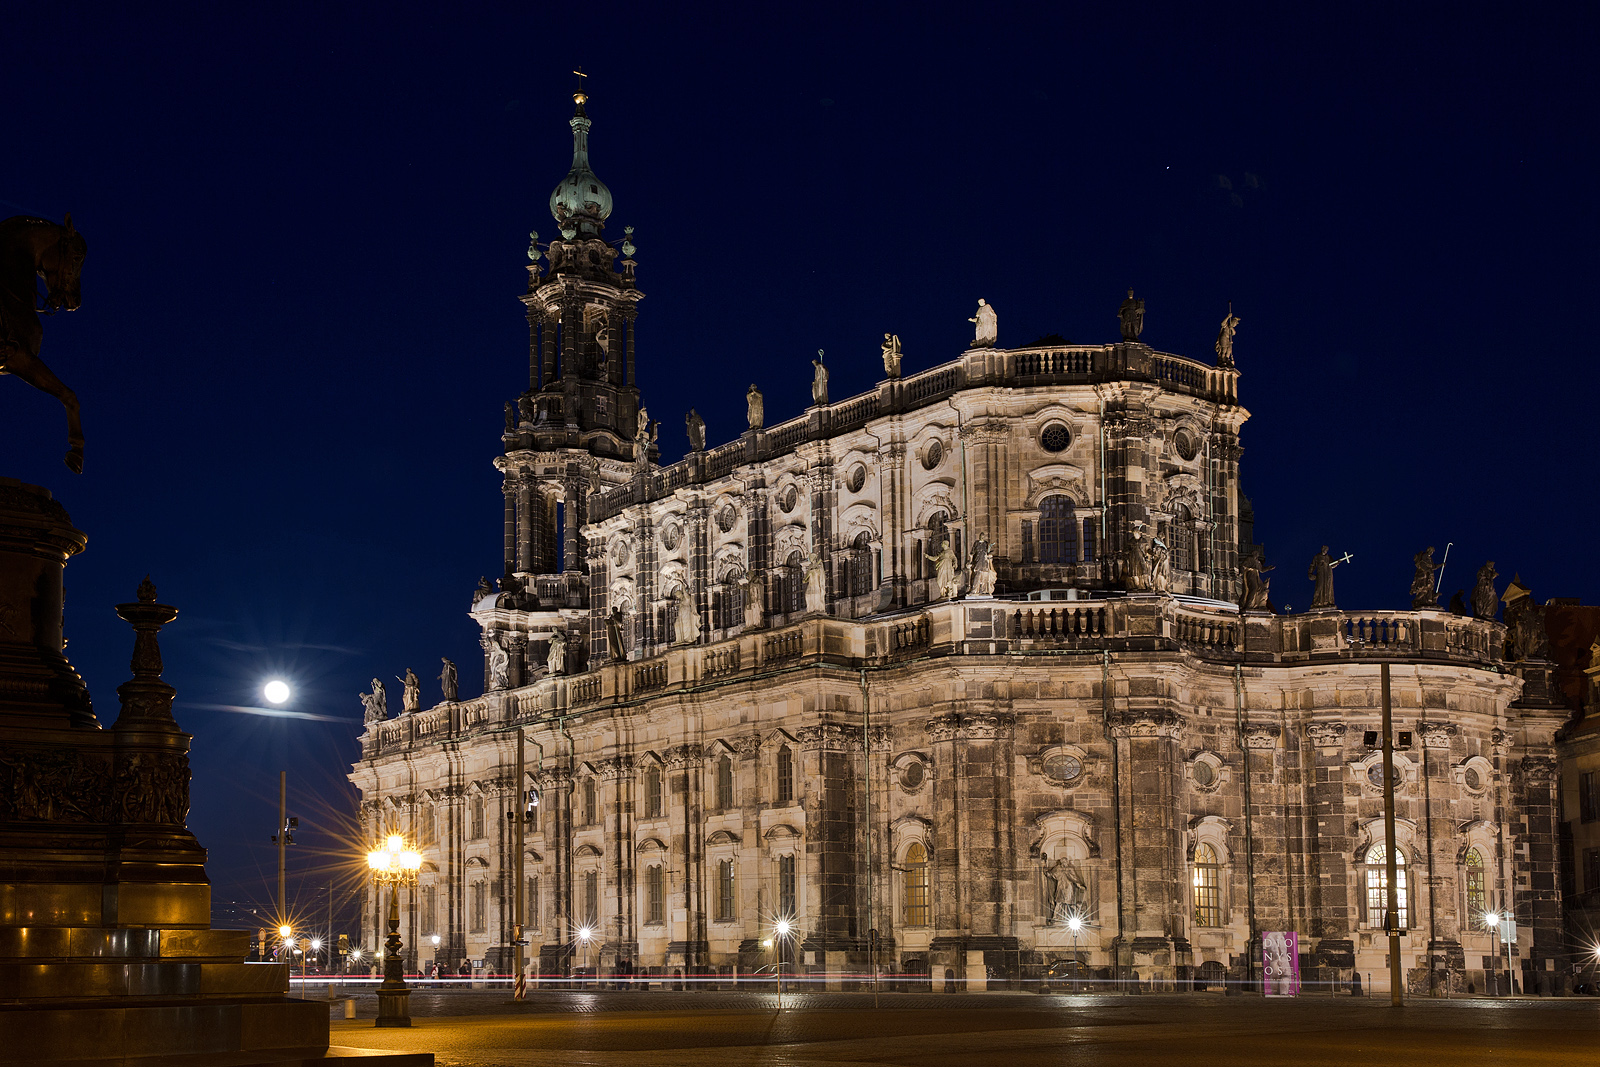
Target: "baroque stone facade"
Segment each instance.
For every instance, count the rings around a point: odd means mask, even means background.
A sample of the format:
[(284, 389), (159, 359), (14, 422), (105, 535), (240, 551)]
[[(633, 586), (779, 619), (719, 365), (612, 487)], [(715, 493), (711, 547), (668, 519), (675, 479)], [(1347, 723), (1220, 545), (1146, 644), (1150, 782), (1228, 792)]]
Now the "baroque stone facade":
[[(1564, 715), (1544, 694), (1540, 661), (1507, 661), (1503, 625), (1435, 610), (1283, 614), (1245, 610), (1249, 508), (1240, 494), (1238, 367), (1158, 352), (1133, 338), (1101, 345), (997, 346), (992, 309), (972, 347), (931, 370), (900, 376), (898, 354), (877, 389), (766, 427), (752, 400), (751, 431), (662, 467), (634, 379), (635, 254), (630, 233), (621, 265), (600, 235), (612, 200), (587, 163), (588, 121), (579, 99), (573, 170), (551, 201), (563, 237), (529, 253), (530, 382), (506, 410), (504, 578), (475, 594), (470, 612), (483, 631), (485, 695), (369, 722), (353, 772), (369, 834), (396, 827), (418, 837), (428, 864), (402, 921), (417, 961), (510, 968), (519, 898), (534, 966), (543, 972), (756, 970), (777, 957), (837, 981), (873, 969), (975, 988), (1027, 979), (1072, 954), (1114, 980), (1246, 976), (1260, 931), (1299, 930), (1308, 975), (1330, 979), (1384, 970), (1382, 768), (1367, 732), (1379, 729), (1379, 664), (1391, 664), (1395, 728), (1412, 739), (1397, 752), (1397, 839), (1405, 880), (1405, 969), (1417, 989), (1481, 982), (1495, 947), (1473, 912), (1505, 898), (1518, 912), (1520, 965), (1535, 975), (1560, 955), (1551, 740)], [(795, 923), (796, 944), (768, 947), (780, 917)]]

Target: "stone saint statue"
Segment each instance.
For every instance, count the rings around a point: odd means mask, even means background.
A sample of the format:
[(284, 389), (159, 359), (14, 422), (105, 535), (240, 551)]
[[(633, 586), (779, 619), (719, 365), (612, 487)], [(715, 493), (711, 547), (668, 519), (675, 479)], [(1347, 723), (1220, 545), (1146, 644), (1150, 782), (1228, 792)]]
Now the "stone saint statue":
[(474, 593), (472, 603), (475, 608), (485, 598), (493, 594), (494, 590), (486, 577), (481, 576)]
[(365, 710), (365, 722), (370, 723), (381, 721), (387, 718), (386, 691), (382, 682), (374, 677), (372, 681), (372, 692), (359, 695)]
[(814, 372), (812, 387), (814, 405), (821, 406), (828, 404), (828, 372), (823, 362), (824, 351), (820, 348), (817, 353), (817, 358), (813, 360)]
[(979, 539), (974, 546), (970, 568), (970, 595), (977, 597), (992, 597), (997, 578), (993, 563), (993, 545), (985, 539)]
[(1269, 571), (1276, 568), (1265, 565), (1264, 556), (1258, 545), (1247, 554), (1242, 562), (1244, 581), (1244, 597), (1241, 606), (1244, 611), (1269, 611), (1269, 601), (1270, 579), (1262, 577)]
[(634, 461), (641, 469), (647, 466), (649, 461), (649, 452), (652, 440), (649, 415), (646, 407), (641, 404), (638, 410), (634, 443)]
[(1148, 572), (1151, 592), (1164, 593), (1169, 592), (1171, 575), (1170, 564), (1170, 553), (1167, 545), (1159, 538), (1152, 538), (1146, 549)]
[(1055, 921), (1063, 920), (1068, 912), (1084, 909), (1088, 902), (1087, 882), (1076, 864), (1063, 856), (1045, 870), (1045, 900), (1047, 917)]
[(516, 407), (513, 403), (508, 401), (504, 406), (504, 430), (508, 433), (515, 431), (517, 427), (517, 416)]
[(676, 620), (674, 645), (692, 645), (698, 642), (701, 630), (699, 616), (687, 585), (679, 585), (672, 595), (676, 605), (675, 622)]
[(520, 419), (524, 423), (531, 424), (536, 421), (536, 407), (532, 397), (524, 395), (517, 402)]
[(1231, 308), (1229, 314), (1222, 320), (1215, 346), (1219, 366), (1231, 366), (1233, 362), (1233, 342), (1240, 320), (1238, 316), (1231, 314)]
[(741, 583), (744, 599), (744, 623), (746, 628), (753, 630), (762, 627), (765, 613), (765, 581), (761, 575), (745, 576)]
[(764, 402), (763, 395), (753, 382), (747, 392), (747, 414), (748, 428), (753, 431), (762, 430), (764, 423)]
[(820, 553), (813, 549), (805, 562), (804, 577), (805, 609), (809, 613), (821, 613), (826, 611), (827, 586), (826, 571)]
[(1493, 560), (1485, 563), (1478, 573), (1477, 580), (1472, 596), (1472, 614), (1476, 619), (1493, 619), (1498, 607), (1498, 595), (1495, 585), (1497, 574)]
[(608, 649), (612, 662), (623, 662), (626, 658), (626, 647), (624, 637), (624, 629), (627, 624), (625, 617), (620, 609), (614, 607), (608, 615), (606, 625)]
[(693, 408), (686, 416), (686, 429), (691, 451), (700, 452), (705, 450), (705, 422)]
[(1328, 546), (1324, 545), (1319, 553), (1315, 555), (1308, 571), (1308, 579), (1315, 581), (1311, 606), (1312, 610), (1336, 607), (1333, 586), (1333, 570), (1335, 565), (1329, 553)]
[(946, 538), (940, 546), (937, 554), (926, 557), (935, 564), (935, 581), (940, 599), (955, 600), (959, 594), (960, 578), (959, 562), (953, 549), (950, 538)]
[(557, 630), (552, 633), (549, 643), (546, 660), (546, 665), (551, 676), (558, 676), (564, 673), (566, 656), (566, 638), (564, 632)]
[(975, 337), (970, 347), (979, 348), (994, 347), (997, 339), (997, 316), (993, 307), (987, 304), (985, 300), (980, 298), (975, 316), (970, 317), (968, 321), (975, 323)]
[(1435, 574), (1436, 568), (1433, 557), (1434, 549), (1431, 545), (1414, 556), (1414, 575), (1410, 590), (1412, 610), (1435, 609), (1438, 605), (1438, 595), (1435, 589)]
[(445, 702), (455, 702), (458, 698), (458, 679), (457, 668), (453, 661), (446, 657), (442, 657), (442, 669), (439, 679), (441, 683), (442, 697)]
[(420, 703), (420, 682), (412, 669), (407, 668), (404, 678), (400, 679), (403, 685), (403, 712), (413, 712), (419, 709)]
[(1508, 632), (1505, 644), (1505, 659), (1513, 660), (1548, 659), (1548, 636), (1545, 624), (1545, 609), (1536, 603), (1529, 589), (1520, 583), (1520, 575), (1516, 575), (1501, 599), (1505, 605), (1504, 619)]
[(1133, 288), (1129, 288), (1127, 297), (1119, 307), (1119, 317), (1121, 337), (1124, 342), (1137, 342), (1142, 332), (1145, 309), (1145, 300), (1134, 298)]
[(509, 687), (509, 668), (510, 658), (508, 652), (498, 640), (490, 637), (487, 650), (491, 690), (502, 690)]
[(1152, 589), (1149, 569), (1149, 558), (1143, 540), (1142, 523), (1134, 526), (1126, 539), (1123, 551), (1124, 586), (1127, 592), (1148, 592)]
[(901, 343), (899, 337), (890, 333), (885, 333), (882, 348), (882, 355), (885, 372), (889, 379), (898, 379), (901, 375), (901, 364), (902, 356)]

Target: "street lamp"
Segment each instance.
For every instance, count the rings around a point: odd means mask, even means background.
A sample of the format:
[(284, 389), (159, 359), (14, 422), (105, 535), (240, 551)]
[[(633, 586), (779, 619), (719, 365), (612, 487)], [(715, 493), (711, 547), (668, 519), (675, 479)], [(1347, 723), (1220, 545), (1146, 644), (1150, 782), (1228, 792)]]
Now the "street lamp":
[(409, 990), (404, 980), (399, 929), (399, 913), (398, 902), (400, 887), (416, 885), (422, 858), (415, 849), (408, 848), (402, 835), (395, 833), (387, 836), (383, 845), (368, 853), (368, 862), (376, 888), (389, 885), (391, 892), (387, 923), (389, 931), (385, 942), (384, 979), (378, 988), (379, 1010), (375, 1025), (379, 1027), (410, 1027)]
[(783, 968), (786, 944), (792, 933), (794, 927), (788, 918), (779, 918), (774, 925), (774, 932), (778, 947), (778, 976), (779, 1010), (783, 1009)]
[(1072, 936), (1073, 952), (1073, 984), (1075, 992), (1080, 968), (1078, 945), (1079, 935), (1085, 924), (1083, 916), (1077, 913), (1070, 913), (1067, 918), (1066, 924)]
[(587, 970), (587, 952), (594, 933), (592, 927), (587, 925), (580, 927), (577, 931), (577, 937), (583, 948), (583, 952), (582, 963), (580, 967), (580, 975)]

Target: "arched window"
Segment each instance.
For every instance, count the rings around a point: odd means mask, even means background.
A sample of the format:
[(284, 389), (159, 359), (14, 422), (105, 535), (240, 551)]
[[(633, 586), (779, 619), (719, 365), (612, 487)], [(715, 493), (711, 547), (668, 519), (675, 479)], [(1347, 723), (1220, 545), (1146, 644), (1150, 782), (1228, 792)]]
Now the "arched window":
[(904, 883), (903, 903), (904, 925), (914, 927), (921, 927), (930, 925), (930, 907), (929, 894), (930, 878), (927, 851), (920, 842), (912, 842), (906, 849), (904, 863)]
[(797, 550), (790, 553), (784, 567), (782, 608), (787, 613), (796, 613), (804, 610), (804, 563), (801, 553)]
[(1484, 859), (1478, 848), (1470, 848), (1467, 853), (1464, 861), (1465, 875), (1464, 880), (1466, 899), (1466, 915), (1469, 925), (1474, 926), (1480, 925), (1487, 910), (1487, 900)]
[(643, 802), (645, 818), (657, 818), (661, 816), (663, 807), (662, 788), (663, 783), (661, 768), (652, 764), (645, 772), (643, 789), (644, 793)]
[(1039, 538), (1040, 562), (1047, 564), (1076, 564), (1078, 556), (1077, 523), (1074, 504), (1069, 498), (1057, 495), (1045, 498), (1041, 503), (1040, 510)]
[[(1367, 926), (1382, 929), (1387, 909), (1387, 849), (1384, 843), (1371, 846), (1366, 855), (1366, 896)], [(1396, 882), (1399, 928), (1408, 930), (1408, 892), (1404, 854), (1403, 850), (1396, 850)]]
[(486, 929), (487, 899), (487, 883), (481, 879), (471, 883), (470, 896), (469, 930), (473, 933), (484, 933)]
[(866, 532), (861, 532), (853, 540), (848, 559), (848, 595), (853, 597), (865, 595), (873, 590), (873, 579), (872, 552), (870, 538)]
[(716, 920), (720, 922), (730, 922), (736, 920), (735, 884), (734, 879), (735, 875), (734, 860), (728, 859), (719, 862), (717, 876), (717, 897)]
[(1202, 843), (1196, 846), (1192, 878), (1192, 902), (1195, 925), (1205, 927), (1221, 926), (1220, 871), (1217, 854), (1213, 846), (1207, 843)]
[(594, 778), (586, 778), (583, 783), (582, 791), (583, 805), (583, 824), (592, 826), (597, 820), (597, 787)]
[(776, 760), (776, 802), (781, 805), (793, 804), (795, 794), (794, 787), (794, 774), (792, 750), (786, 743), (779, 747)]
[(947, 529), (947, 514), (942, 510), (936, 510), (930, 516), (927, 522), (928, 537), (927, 554), (932, 555), (937, 554), (941, 546), (947, 539), (949, 535)]
[(662, 865), (653, 865), (646, 868), (645, 875), (645, 924), (650, 925), (660, 925), (664, 923), (664, 875)]
[(793, 853), (778, 857), (778, 915), (794, 921), (797, 915), (796, 861)]
[(485, 811), (483, 798), (479, 796), (473, 796), (470, 802), (470, 822), (471, 838), (475, 840), (485, 837)]
[(1190, 571), (1194, 569), (1194, 542), (1195, 532), (1191, 514), (1187, 506), (1179, 504), (1175, 509), (1170, 538), (1170, 559), (1171, 567), (1176, 570)]
[(734, 805), (734, 786), (733, 763), (730, 757), (724, 753), (718, 760), (716, 766), (716, 803), (719, 810), (730, 810)]
[(597, 925), (599, 916), (599, 904), (598, 871), (591, 870), (584, 873), (583, 879), (584, 905), (584, 923), (591, 928)]

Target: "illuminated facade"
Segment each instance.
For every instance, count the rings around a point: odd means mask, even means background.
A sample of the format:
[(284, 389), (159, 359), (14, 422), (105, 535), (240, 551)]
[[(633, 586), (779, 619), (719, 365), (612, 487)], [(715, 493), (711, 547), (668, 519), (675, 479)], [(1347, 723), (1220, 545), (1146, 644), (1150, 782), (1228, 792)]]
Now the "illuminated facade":
[[(1396, 756), (1406, 969), (1414, 986), (1478, 983), (1495, 946), (1471, 910), (1509, 894), (1522, 932), (1518, 966), (1542, 973), (1559, 954), (1552, 736), (1565, 714), (1548, 699), (1547, 664), (1506, 660), (1503, 625), (1440, 611), (1244, 611), (1250, 512), (1239, 491), (1239, 374), (1220, 341), (1217, 364), (1151, 350), (1125, 304), (1121, 342), (1003, 348), (983, 337), (946, 363), (902, 378), (889, 352), (876, 390), (814, 407), (769, 427), (753, 396), (749, 432), (662, 467), (634, 383), (635, 260), (600, 237), (612, 200), (587, 163), (588, 120), (579, 106), (573, 171), (551, 198), (561, 237), (536, 252), (528, 287), (529, 389), (508, 406), (503, 450), (505, 579), (471, 604), (484, 641), (484, 694), (369, 723), (353, 774), (369, 834), (394, 825), (418, 838), (427, 862), (404, 918), (407, 945), (451, 968), (465, 958), (508, 971), (518, 890), (525, 896), (530, 965), (542, 972), (748, 972), (773, 963), (773, 924), (794, 921), (794, 964), (838, 984), (872, 969), (975, 989), (1032, 979), (1076, 950), (1093, 973), (1161, 982), (1246, 975), (1260, 931), (1298, 930), (1308, 980), (1384, 971), (1381, 767), (1365, 733), (1379, 728), (1378, 665), (1392, 664), (1395, 727), (1410, 737)], [(532, 790), (542, 801), (527, 826), (508, 818)], [(515, 780), (517, 730), (526, 734), (524, 781)]]

